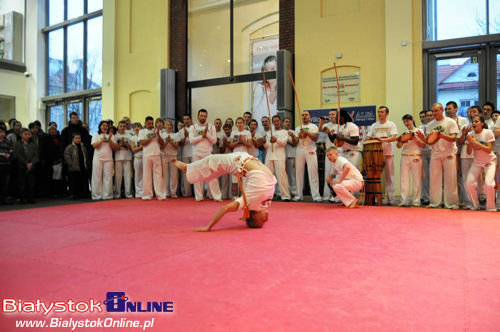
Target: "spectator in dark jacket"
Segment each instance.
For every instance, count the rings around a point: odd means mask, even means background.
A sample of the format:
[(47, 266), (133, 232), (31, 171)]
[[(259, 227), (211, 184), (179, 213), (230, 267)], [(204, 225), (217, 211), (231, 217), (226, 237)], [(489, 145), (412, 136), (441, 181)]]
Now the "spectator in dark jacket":
[(62, 130), (61, 134), (61, 138), (64, 148), (72, 143), (73, 133), (77, 132), (80, 133), (82, 142), (88, 150), (90, 147), (91, 138), (89, 133), (86, 129), (82, 127), (82, 122), (80, 121), (76, 112), (70, 112), (70, 121), (67, 126)]
[(8, 191), (8, 187), (10, 174), (12, 149), (6, 139), (6, 127), (0, 125), (0, 204), (8, 203), (7, 197)]
[(25, 128), (21, 131), (22, 140), (14, 145), (14, 154), (16, 159), (18, 172), (17, 177), (18, 182), (17, 184), (20, 190), (20, 203), (22, 204), (26, 202), (30, 203), (34, 203), (35, 179), (35, 171), (39, 158), (37, 146), (31, 140), (31, 133), (29, 129)]
[(51, 197), (63, 197), (67, 196), (66, 183), (62, 170), (64, 155), (64, 147), (62, 143), (60, 135), (55, 126), (51, 126), (48, 130), (45, 147), (46, 154), (45, 155), (48, 173), (49, 193)]
[(68, 171), (70, 190), (74, 199), (85, 198), (89, 198), (90, 196), (89, 188), (90, 162), (89, 155), (85, 146), (81, 141), (81, 135), (76, 132), (73, 135), (73, 143), (67, 146), (64, 152), (64, 159), (68, 169)]

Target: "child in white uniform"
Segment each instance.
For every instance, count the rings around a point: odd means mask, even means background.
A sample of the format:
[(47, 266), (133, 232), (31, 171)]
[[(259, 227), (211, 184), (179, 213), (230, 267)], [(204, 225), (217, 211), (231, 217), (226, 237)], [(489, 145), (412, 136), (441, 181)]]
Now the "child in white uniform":
[[(425, 137), (423, 132), (419, 129), (415, 128), (415, 124), (413, 118), (410, 114), (407, 114), (402, 117), (404, 124), (408, 130), (402, 135), (398, 137), (397, 146), (399, 148), (403, 148), (400, 166), (401, 202), (398, 206), (405, 206), (410, 205), (410, 173), (412, 178), (413, 197), (412, 206), (420, 206), (421, 190), (422, 158), (421, 149), (426, 145), (422, 138)], [(411, 133), (411, 136), (409, 140), (403, 140), (406, 133)]]
[(141, 198), (143, 190), (143, 147), (140, 143), (139, 132), (142, 128), (141, 122), (135, 122), (133, 128), (135, 135), (130, 139), (132, 140), (131, 149), (134, 154), (134, 173), (135, 195), (136, 198)]
[(483, 116), (475, 116), (472, 120), (472, 125), (474, 130), (467, 135), (468, 152), (474, 151), (474, 160), (467, 176), (466, 188), (469, 198), (473, 205), (473, 209), (479, 210), (479, 203), (477, 190), (478, 184), (478, 177), (480, 176), (483, 170), (485, 175), (484, 180), (486, 198), (486, 211), (496, 211), (495, 204), (495, 175), (497, 163), (497, 159), (492, 149), (495, 140), (493, 132), (489, 129), (485, 129), (485, 121)]
[(93, 200), (106, 199), (113, 199), (113, 163), (112, 150), (116, 148), (116, 146), (112, 139), (112, 130), (108, 135), (108, 123), (105, 121), (100, 121), (98, 128), (98, 132), (93, 135), (92, 138), (91, 143), (94, 148), (94, 152), (92, 168), (92, 172), (91, 191)]
[(123, 178), (125, 187), (124, 192), (126, 198), (133, 198), (131, 185), (132, 173), (132, 167), (131, 136), (126, 131), (126, 122), (122, 119), (118, 125), (118, 133), (112, 138), (117, 147), (115, 151), (115, 187), (114, 198), (120, 198), (121, 194), (122, 180)]

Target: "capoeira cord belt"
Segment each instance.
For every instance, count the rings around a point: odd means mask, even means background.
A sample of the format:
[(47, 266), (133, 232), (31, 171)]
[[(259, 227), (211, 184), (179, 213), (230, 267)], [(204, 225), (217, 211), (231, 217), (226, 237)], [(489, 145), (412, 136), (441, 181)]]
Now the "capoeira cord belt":
[[(248, 161), (258, 159), (252, 156), (250, 156), (245, 159), (244, 159), (242, 163), (238, 166), (239, 170), (237, 175), (239, 188), (242, 194), (244, 205), (244, 213), (242, 219), (245, 220), (250, 217), (250, 212), (248, 204), (241, 179), (241, 176), (247, 171), (243, 168)], [(239, 158), (236, 160), (239, 161)]]

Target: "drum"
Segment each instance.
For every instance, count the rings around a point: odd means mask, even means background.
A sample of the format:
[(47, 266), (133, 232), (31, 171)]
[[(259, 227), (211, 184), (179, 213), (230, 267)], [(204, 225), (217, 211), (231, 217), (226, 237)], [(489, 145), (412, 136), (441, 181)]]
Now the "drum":
[(370, 205), (374, 205), (376, 200), (378, 205), (382, 205), (382, 193), (380, 177), (385, 165), (382, 144), (379, 140), (370, 140), (363, 143), (363, 169), (366, 175), (365, 190), (365, 204)]
[(363, 169), (366, 174), (380, 177), (380, 175), (384, 169), (384, 164), (385, 166), (384, 160), (382, 144), (379, 140), (375, 140), (364, 141), (363, 148)]

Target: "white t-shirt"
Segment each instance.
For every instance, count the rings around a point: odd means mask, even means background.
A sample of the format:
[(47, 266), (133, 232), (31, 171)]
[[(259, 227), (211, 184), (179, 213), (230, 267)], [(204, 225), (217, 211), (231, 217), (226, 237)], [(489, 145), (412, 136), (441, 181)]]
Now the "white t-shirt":
[[(288, 135), (287, 142), (286, 150), (286, 154), (287, 158), (295, 158), (296, 156), (296, 146), (292, 145), (293, 141), (292, 136), (290, 135)], [(291, 133), (295, 132), (291, 129), (287, 130), (288, 133), (293, 132)]]
[(216, 133), (217, 141), (215, 145), (214, 143), (213, 150), (213, 154), (215, 154), (224, 153), (220, 151), (220, 146), (222, 146), (222, 140), (225, 135), (224, 130), (221, 129), (220, 131), (216, 131)]
[[(495, 142), (493, 150), (497, 153), (500, 153), (500, 136), (499, 136), (495, 138)], [(495, 129), (500, 129), (500, 117), (499, 117), (496, 122), (494, 128)]]
[(421, 129), (415, 128), (415, 129), (411, 131), (414, 133), (414, 136), (408, 141), (404, 143), (403, 144), (402, 154), (408, 154), (412, 155), (416, 154), (420, 154), (421, 152), (420, 148), (417, 143), (418, 138), (415, 134), (417, 131), (422, 133), (423, 134), (424, 134)]
[(226, 136), (224, 132), (224, 136), (222, 136), (219, 142), (219, 150), (221, 154), (226, 154), (232, 152), (231, 148), (228, 146), (223, 151), (224, 147), (224, 137), (229, 144), (231, 136)]
[[(325, 127), (329, 129), (331, 134), (336, 134), (337, 132), (337, 123), (330, 122), (323, 125), (323, 127)], [(325, 146), (326, 149), (332, 146), (334, 146), (333, 142), (331, 142), (327, 134)], [(326, 158), (326, 155), (325, 156)]]
[(192, 146), (189, 140), (189, 134), (189, 130), (191, 127), (185, 129), (188, 131), (188, 133), (186, 136), (184, 128), (180, 130), (177, 134), (178, 134), (179, 141), (180, 141), (185, 138), (185, 143), (182, 147), (182, 157), (185, 158), (191, 158), (193, 154), (193, 151)]
[[(422, 153), (430, 153), (431, 149), (429, 145), (424, 146), (426, 147), (420, 148), (420, 149)], [(423, 124), (418, 127), (419, 131), (420, 129), (424, 134), (425, 136), (426, 134), (426, 125)]]
[(488, 129), (491, 130), (494, 128), (495, 124), (496, 123), (494, 123), (492, 118), (486, 120), (485, 118), (485, 122), (488, 126)]
[[(383, 124), (377, 122), (370, 126), (368, 132), (367, 136), (372, 137), (387, 138), (394, 135), (398, 134), (396, 126), (394, 122), (388, 120)], [(394, 155), (394, 149), (393, 142), (382, 142), (383, 152), (384, 156)]]
[[(473, 164), (481, 164), (483, 165), (492, 162), (496, 161), (496, 156), (493, 151), (489, 152), (489, 153), (481, 149), (475, 145), (473, 145), (474, 157)], [(475, 131), (471, 131), (468, 135), (475, 137), (476, 140), (483, 144), (491, 143), (495, 141), (494, 135), (492, 131), (488, 129), (483, 129), (478, 135)]]
[(286, 148), (288, 137), (288, 131), (282, 129), (275, 131), (273, 129), (273, 135), (278, 140), (271, 145), (270, 138), (271, 140), (271, 134), (267, 135), (266, 140), (263, 146), (267, 149), (266, 156), (266, 160), (286, 160)]
[[(131, 137), (131, 139), (135, 147), (140, 147), (140, 140), (138, 136), (136, 135), (135, 135)], [(134, 156), (137, 157), (142, 157), (143, 155), (143, 151), (142, 149), (135, 153), (134, 152)]]
[[(354, 124), (354, 123), (350, 122), (346, 122), (345, 124), (340, 126), (340, 128), (339, 133), (345, 137), (350, 138), (354, 137), (358, 137), (359, 139), (359, 127)], [(344, 151), (352, 151), (350, 150), (360, 151), (360, 148), (359, 141), (357, 145), (353, 145), (346, 142), (342, 145), (343, 152)]]
[[(143, 146), (143, 154), (145, 157), (154, 156), (160, 156), (161, 152), (160, 145), (156, 136), (155, 138), (150, 141), (149, 144)], [(139, 138), (140, 140), (144, 140), (148, 139), (153, 136), (154, 132), (154, 128), (150, 130), (146, 128), (143, 129), (139, 131)]]
[[(178, 136), (177, 134), (172, 132), (168, 133), (165, 131), (161, 131), (161, 136), (165, 143), (168, 141), (175, 142), (173, 143), (179, 142)], [(177, 149), (171, 144), (169, 143), (164, 145), (163, 152), (164, 152), (166, 156), (176, 158), (177, 156)]]
[(100, 141), (104, 138), (104, 141), (99, 147), (95, 148), (94, 154), (93, 158), (97, 160), (108, 161), (112, 161), (113, 159), (112, 154), (112, 150), (109, 141), (109, 135), (95, 133), (92, 137), (91, 143), (92, 145)]
[(345, 179), (350, 180), (357, 180), (361, 181), (364, 179), (358, 169), (349, 162), (345, 157), (339, 156), (338, 156), (336, 161), (333, 163), (331, 163), (332, 167), (330, 172), (330, 176), (331, 175), (337, 174), (341, 178), (344, 171), (344, 167), (349, 169), (349, 173), (347, 175)]
[[(459, 149), (460, 149), (460, 159), (473, 159), (474, 155), (474, 150), (472, 150), (471, 154), (468, 154), (467, 152), (467, 148), (469, 144), (466, 140), (464, 142)], [(462, 128), (460, 128), (460, 136), (462, 133)], [(466, 126), (469, 127), (472, 129), (473, 128), (469, 125)]]
[[(456, 121), (448, 117), (444, 117), (441, 121), (434, 120), (429, 123), (427, 127), (427, 135), (433, 132), (437, 127), (441, 127), (442, 133), (446, 135), (459, 134), (459, 129)], [(456, 140), (451, 142), (443, 138), (439, 138), (437, 142), (431, 145), (432, 155), (440, 157), (449, 156), (457, 153), (458, 149), (456, 144)]]
[[(314, 141), (308, 136), (305, 139), (299, 138), (299, 142), (297, 146), (297, 152), (307, 153), (316, 151), (316, 145)], [(316, 134), (319, 132), (318, 128), (315, 124), (311, 123), (305, 125), (303, 123), (302, 128), (299, 125), (295, 130), (295, 136), (299, 136), (301, 129), (305, 130), (311, 134)]]
[[(132, 153), (128, 147), (124, 146), (122, 146), (119, 150), (115, 152), (115, 160), (119, 161), (120, 160), (132, 160)], [(114, 135), (113, 136), (112, 138), (113, 142), (117, 145), (121, 143), (122, 141), (126, 143), (131, 144), (131, 137), (126, 131), (123, 135), (118, 133)]]
[[(249, 131), (247, 130), (240, 131), (236, 129), (237, 130), (233, 130), (230, 137), (234, 142), (238, 141), (238, 140), (240, 136), (244, 136), (246, 138), (243, 140), (249, 140), (251, 139), (251, 135)], [(248, 151), (247, 146), (242, 143), (238, 143), (233, 149), (233, 152), (246, 152)]]
[(189, 139), (191, 144), (193, 148), (193, 156), (206, 156), (212, 153), (213, 149), (213, 145), (216, 143), (217, 139), (215, 127), (212, 123), (207, 123), (208, 125), (207, 133), (204, 139), (203, 134), (206, 128), (204, 123), (203, 125), (198, 123), (193, 125), (189, 129)]

